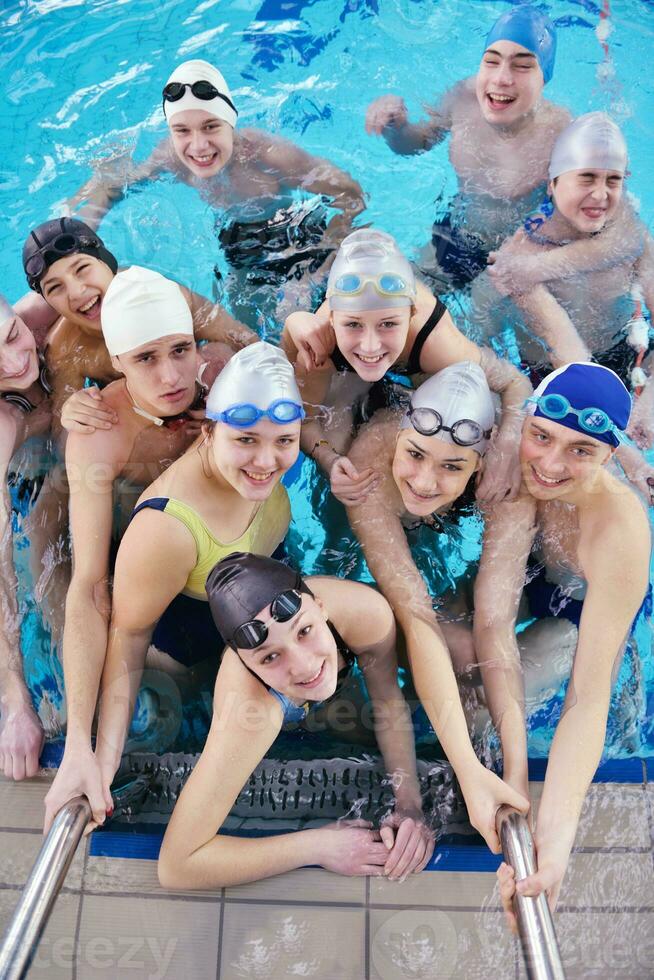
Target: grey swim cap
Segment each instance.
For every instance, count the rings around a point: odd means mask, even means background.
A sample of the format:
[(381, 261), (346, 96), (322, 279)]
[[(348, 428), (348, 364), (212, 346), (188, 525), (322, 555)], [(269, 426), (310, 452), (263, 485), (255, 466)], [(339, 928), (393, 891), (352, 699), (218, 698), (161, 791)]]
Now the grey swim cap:
[[(415, 277), (411, 265), (399, 249), (395, 239), (389, 234), (371, 229), (361, 229), (350, 234), (343, 240), (330, 270), (326, 294), (331, 310), (355, 312), (379, 309), (411, 307), (415, 302), (416, 296)], [(361, 280), (362, 288), (357, 288), (357, 280)]]
[(588, 168), (619, 171), (623, 175), (627, 167), (627, 147), (623, 136), (619, 128), (607, 114), (602, 112), (591, 112), (578, 117), (560, 133), (553, 147), (549, 168), (549, 179), (553, 180), (566, 172)]
[(5, 297), (0, 292), (0, 325), (10, 318), (16, 315), (14, 309)]
[[(487, 448), (495, 417), (494, 401), (484, 373), (480, 366), (470, 361), (450, 365), (428, 379), (415, 391), (411, 399), (411, 413), (417, 409), (427, 409), (439, 416), (443, 426), (448, 430), (455, 428), (455, 439), (452, 432), (441, 428), (432, 434), (439, 439), (457, 445), (465, 445), (482, 455)], [(407, 413), (402, 420), (401, 428), (412, 427), (420, 431)], [(477, 427), (477, 441), (468, 441), (466, 434), (474, 431)], [(455, 426), (462, 422), (470, 422), (473, 426)]]
[(302, 398), (295, 379), (293, 368), (283, 351), (266, 342), (259, 341), (244, 348), (232, 356), (213, 383), (206, 402), (206, 418), (219, 420), (222, 413), (233, 407), (246, 404), (254, 406), (261, 411), (267, 411), (275, 401), (292, 402), (302, 407)]

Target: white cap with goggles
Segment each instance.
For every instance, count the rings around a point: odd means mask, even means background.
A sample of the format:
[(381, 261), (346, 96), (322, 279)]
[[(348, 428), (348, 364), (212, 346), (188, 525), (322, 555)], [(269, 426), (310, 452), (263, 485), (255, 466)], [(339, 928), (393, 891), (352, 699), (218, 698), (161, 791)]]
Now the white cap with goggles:
[(327, 289), (327, 299), (331, 310), (357, 312), (380, 309), (410, 307), (416, 302), (416, 283), (412, 267), (400, 250), (394, 238), (386, 233), (370, 229), (360, 229), (347, 236), (341, 244), (329, 273)]
[(209, 63), (199, 59), (185, 61), (174, 70), (163, 89), (163, 110), (168, 123), (179, 112), (193, 109), (203, 110), (235, 128), (238, 112), (233, 102), (229, 88), (221, 72)]
[(266, 342), (260, 341), (241, 349), (229, 360), (214, 382), (206, 401), (206, 417), (239, 428), (255, 425), (263, 416), (280, 425), (303, 419), (305, 414), (292, 366), (283, 351)]

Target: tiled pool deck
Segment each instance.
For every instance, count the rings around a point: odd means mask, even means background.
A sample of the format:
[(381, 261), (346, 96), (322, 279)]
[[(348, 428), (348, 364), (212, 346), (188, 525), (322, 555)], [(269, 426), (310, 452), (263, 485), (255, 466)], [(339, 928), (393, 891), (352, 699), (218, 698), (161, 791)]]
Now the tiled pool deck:
[[(106, 856), (110, 853), (126, 853), (122, 834), (109, 831), (86, 838), (78, 851), (28, 976), (85, 980), (102, 976), (183, 980), (308, 977), (342, 980), (421, 980), (444, 978), (499, 980), (525, 977), (517, 942), (504, 929), (494, 874), (490, 857), (485, 849), (464, 845), (441, 852), (440, 870), (428, 871), (401, 884), (378, 879), (344, 878), (319, 869), (303, 869), (250, 885), (197, 893), (172, 893), (159, 887), (154, 858)], [(642, 979), (654, 976), (654, 770), (634, 759), (625, 782), (595, 782), (590, 790), (555, 921), (568, 978)], [(19, 784), (0, 778), (0, 930), (5, 928), (41, 843), (42, 803), (53, 773)], [(135, 853), (156, 853), (152, 837), (136, 838)], [(532, 783), (532, 798), (537, 798), (542, 783)]]

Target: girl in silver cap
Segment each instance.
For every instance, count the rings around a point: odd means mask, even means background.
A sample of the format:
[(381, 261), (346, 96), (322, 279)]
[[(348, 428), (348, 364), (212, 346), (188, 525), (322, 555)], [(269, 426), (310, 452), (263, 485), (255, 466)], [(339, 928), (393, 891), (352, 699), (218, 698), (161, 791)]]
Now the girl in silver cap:
[(503, 801), (526, 811), (527, 800), (479, 763), (472, 748), (453, 668), (453, 659), (465, 670), (470, 660), (470, 635), (461, 637), (461, 626), (451, 626), (436, 614), (426, 585), (414, 561), (404, 531), (420, 522), (446, 533), (454, 511), (470, 498), (494, 424), (494, 403), (482, 369), (475, 363), (464, 362), (449, 366), (425, 382), (412, 396), (409, 410), (400, 418), (393, 411), (379, 412), (372, 423), (360, 433), (349, 454), (359, 471), (374, 465), (380, 476), (379, 484), (363, 502), (348, 505), (349, 520), (363, 548), (365, 559), (380, 589), (389, 602), (404, 633), (415, 688), (432, 725), (460, 781), (471, 820), (494, 852), (500, 849), (494, 825), (495, 811)]
[(315, 314), (295, 312), (286, 321), (282, 344), (296, 369), (310, 418), (303, 429), (302, 448), (328, 472), (334, 493), (352, 503), (364, 497), (377, 478), (373, 469), (358, 472), (346, 455), (354, 431), (379, 408), (405, 403), (417, 374), (432, 374), (458, 361), (469, 360), (480, 364), (494, 390), (501, 392), (504, 411), (502, 424), (478, 492), (480, 497), (490, 502), (517, 491), (515, 451), (524, 399), (530, 392), (526, 379), (506, 361), (501, 361), (488, 349), (481, 349), (457, 330), (444, 304), (416, 280), (411, 266), (390, 235), (374, 229), (360, 229), (343, 240), (330, 271), (326, 300)]
[(101, 814), (110, 804), (109, 786), (118, 767), (146, 655), (148, 665), (182, 677), (215, 652), (219, 639), (208, 607), (205, 585), (210, 570), (219, 560), (237, 550), (271, 556), (282, 546), (291, 517), (287, 493), (280, 480), (297, 459), (303, 409), (292, 368), (281, 350), (260, 341), (243, 349), (231, 358), (214, 383), (207, 398), (205, 428), (194, 444), (143, 492), (120, 546), (115, 568), (110, 636), (102, 682), (96, 755), (103, 789), (98, 805)]
[[(548, 273), (548, 281), (520, 287), (510, 296), (524, 318), (517, 323), (517, 337), (523, 362), (530, 367), (535, 384), (549, 369), (575, 361), (592, 360), (615, 371), (638, 396), (629, 430), (643, 450), (654, 444), (654, 386), (650, 380), (653, 362), (652, 341), (643, 308), (654, 309), (654, 241), (622, 196), (627, 167), (627, 148), (620, 129), (604, 112), (591, 112), (576, 119), (558, 137), (550, 159), (548, 188), (550, 199), (501, 250), (509, 262), (528, 263), (539, 273), (543, 256), (560, 260), (558, 274)], [(621, 446), (617, 456), (628, 477), (647, 498), (654, 501), (654, 471), (634, 446)], [(482, 298), (479, 286), (477, 312), (493, 331), (511, 313), (493, 291)], [(570, 272), (571, 253), (585, 256), (585, 264), (575, 275)]]

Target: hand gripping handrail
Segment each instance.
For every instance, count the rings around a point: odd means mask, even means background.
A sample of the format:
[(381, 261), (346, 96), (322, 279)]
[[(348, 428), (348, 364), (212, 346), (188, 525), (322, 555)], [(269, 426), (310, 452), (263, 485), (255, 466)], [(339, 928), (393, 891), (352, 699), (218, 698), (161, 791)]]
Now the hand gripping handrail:
[(0, 952), (0, 980), (22, 980), (27, 974), (33, 954), (37, 947), (67, 873), (84, 830), (93, 815), (87, 798), (80, 796), (68, 802), (57, 814), (40, 851), (4, 938)]
[[(0, 947), (0, 980), (23, 980), (29, 968), (85, 828), (92, 818), (91, 807), (86, 797), (80, 796), (71, 800), (59, 810), (44, 841)], [(133, 809), (137, 809), (149, 790), (151, 776), (142, 775), (132, 778), (128, 775), (127, 779), (120, 780), (112, 787), (114, 803), (113, 816), (132, 813)]]
[[(564, 972), (552, 917), (544, 892), (536, 898), (515, 894), (514, 907), (528, 980), (566, 980)], [(514, 868), (516, 882), (536, 872), (535, 847), (526, 818), (516, 810), (506, 805), (497, 810), (496, 825), (506, 863)]]

